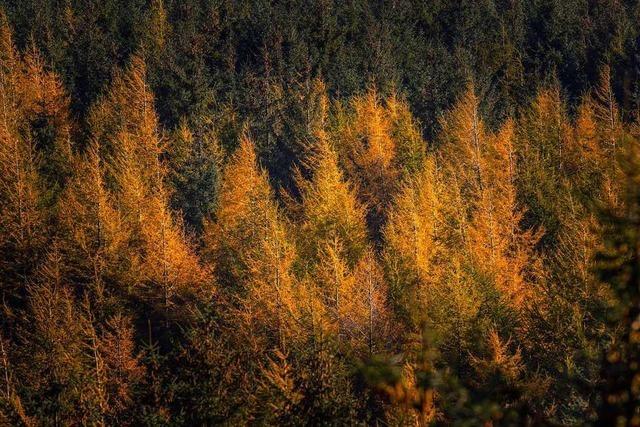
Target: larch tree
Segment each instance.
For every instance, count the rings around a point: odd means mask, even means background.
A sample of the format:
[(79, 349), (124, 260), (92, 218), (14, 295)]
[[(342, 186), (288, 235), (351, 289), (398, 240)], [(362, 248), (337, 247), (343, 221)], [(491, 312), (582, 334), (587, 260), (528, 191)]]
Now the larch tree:
[(299, 178), (298, 183), (302, 196), (301, 208), (302, 218), (299, 235), (301, 252), (301, 261), (312, 266), (317, 261), (320, 254), (328, 244), (335, 242), (340, 245), (340, 252), (345, 261), (348, 268), (353, 268), (365, 251), (367, 244), (367, 231), (365, 223), (365, 209), (358, 200), (352, 184), (346, 180), (338, 162), (338, 157), (330, 143), (325, 137), (321, 136), (309, 156), (307, 161), (312, 171), (312, 176), (310, 180)]
[(480, 99), (476, 96), (474, 86), (470, 85), (455, 105), (446, 115), (441, 118), (441, 131), (439, 135), (443, 152), (443, 168), (450, 174), (455, 174), (459, 182), (458, 186), (464, 199), (472, 206), (474, 202), (481, 199), (487, 185), (486, 168), (486, 148), (488, 133), (485, 125), (480, 115), (479, 106)]
[(603, 160), (599, 170), (607, 172), (597, 176), (603, 180), (595, 185), (601, 185), (602, 197), (605, 203), (612, 205), (618, 203), (619, 182), (624, 181), (624, 174), (619, 167), (619, 154), (625, 155), (628, 146), (634, 139), (630, 131), (623, 126), (622, 114), (617, 104), (615, 95), (612, 86), (612, 78), (609, 66), (604, 66), (601, 70), (599, 85), (595, 89), (591, 98), (597, 130), (597, 137), (600, 156)]
[(130, 421), (135, 418), (135, 402), (137, 389), (144, 385), (146, 371), (141, 361), (141, 355), (137, 353), (134, 337), (135, 333), (131, 318), (121, 314), (117, 313), (106, 320), (99, 333), (91, 335), (90, 347), (93, 352), (96, 369), (102, 368), (100, 380), (104, 395), (103, 414), (106, 424), (134, 424)]
[(313, 293), (323, 301), (325, 308), (323, 312), (330, 317), (319, 323), (330, 327), (331, 336), (341, 338), (343, 325), (342, 316), (348, 309), (348, 296), (352, 291), (355, 284), (354, 269), (369, 248), (364, 208), (358, 201), (356, 192), (345, 178), (338, 162), (338, 156), (328, 142), (324, 133), (320, 132), (316, 143), (307, 160), (312, 175), (309, 181), (299, 175), (298, 184), (302, 194), (299, 209), (301, 213), (298, 233), (300, 252), (297, 262), (300, 268), (309, 274), (309, 284), (313, 285)]
[(352, 288), (344, 297), (345, 303), (342, 307), (340, 318), (343, 330), (352, 349), (361, 356), (373, 357), (378, 354), (384, 354), (392, 349), (397, 337), (396, 331), (401, 328), (394, 324), (394, 320), (389, 302), (389, 296), (388, 287), (381, 267), (377, 260), (374, 252), (370, 249), (364, 255), (354, 270)]
[[(42, 163), (34, 141), (30, 122), (29, 106), (33, 104), (31, 97), (31, 87), (28, 83), (28, 75), (24, 61), (13, 45), (11, 32), (5, 17), (3, 13), (0, 17), (0, 43), (2, 48), (0, 56), (0, 198), (4, 202), (0, 203), (0, 272), (3, 301), (9, 301), (4, 307), (10, 309), (16, 301), (12, 298), (22, 298), (25, 293), (28, 276), (32, 273), (42, 252), (47, 233), (45, 224), (47, 214), (41, 206), (43, 199), (40, 171)], [(5, 312), (6, 319), (12, 318), (12, 313)]]
[(327, 326), (328, 328), (320, 330), (322, 336), (330, 336), (341, 338), (344, 324), (343, 316), (351, 311), (350, 296), (356, 285), (352, 267), (347, 264), (342, 243), (336, 236), (334, 239), (326, 243), (320, 252), (308, 285), (313, 286), (314, 296), (322, 301), (325, 310), (315, 312), (316, 314), (323, 313), (326, 317), (319, 322), (317, 326)]
[[(434, 341), (429, 346), (440, 347), (451, 359), (460, 357), (456, 347), (471, 348), (470, 335), (474, 327), (479, 327), (478, 317), (486, 297), (482, 289), (469, 273), (469, 252), (466, 248), (471, 221), (466, 222), (465, 205), (461, 203), (459, 189), (451, 185), (449, 171), (440, 166), (443, 162), (434, 153), (427, 157), (422, 170), (403, 185), (391, 208), (389, 219), (384, 231), (385, 245), (383, 256), (385, 276), (389, 284), (390, 305), (407, 326), (404, 338), (412, 341), (426, 333), (433, 335)], [(412, 354), (419, 359), (421, 352), (412, 348)]]
[(83, 155), (77, 156), (74, 167), (74, 174), (69, 180), (61, 199), (58, 215), (58, 219), (62, 232), (62, 250), (70, 267), (70, 273), (76, 283), (89, 286), (94, 296), (99, 300), (113, 294), (119, 283), (122, 264), (126, 264), (127, 242), (129, 238), (129, 229), (124, 222), (121, 214), (115, 207), (113, 194), (106, 188), (104, 163), (99, 156), (99, 150), (93, 143)]
[(29, 286), (28, 309), (20, 327), (20, 347), (19, 360), (31, 360), (32, 363), (26, 365), (21, 362), (16, 365), (22, 377), (17, 391), (23, 396), (27, 413), (35, 413), (54, 424), (59, 423), (69, 423), (73, 420), (89, 423), (101, 423), (104, 398), (99, 382), (100, 368), (96, 369), (94, 355), (89, 349), (91, 335), (94, 331), (90, 321), (78, 306), (71, 288), (66, 278), (64, 260), (55, 245), (43, 265), (38, 271), (36, 280)]
[(514, 123), (509, 119), (495, 136), (487, 131), (478, 111), (478, 101), (471, 86), (459, 103), (443, 120), (443, 145), (441, 150), (448, 180), (459, 180), (459, 188), (463, 195), (464, 205), (459, 221), (469, 221), (464, 238), (467, 259), (474, 271), (492, 282), (496, 289), (513, 307), (521, 308), (523, 302), (530, 298), (532, 290), (525, 282), (526, 269), (534, 265), (533, 248), (539, 237), (533, 232), (520, 230), (523, 211), (518, 205), (515, 182), (517, 164), (514, 140)]
[(621, 115), (612, 86), (612, 79), (610, 67), (606, 65), (601, 68), (599, 82), (593, 93), (594, 101), (594, 113), (600, 125), (602, 137), (603, 150), (610, 155), (610, 160), (615, 160), (616, 150), (620, 142), (622, 135), (622, 122)]
[(165, 183), (166, 169), (162, 159), (165, 147), (164, 141), (154, 109), (153, 95), (145, 80), (146, 68), (144, 61), (139, 57), (134, 57), (127, 70), (117, 75), (110, 90), (92, 111), (89, 119), (92, 131), (92, 140), (100, 148), (101, 156), (107, 164), (107, 180), (111, 185), (116, 207), (130, 231), (127, 250), (129, 259), (128, 282), (133, 291), (158, 308), (167, 322), (171, 311), (179, 306), (175, 304), (177, 300), (189, 300), (209, 282), (207, 269), (202, 267), (180, 221), (169, 208), (169, 190)]
[[(524, 218), (526, 222), (544, 226), (545, 233), (539, 246), (539, 255), (544, 267), (544, 279), (527, 321), (527, 327), (522, 341), (524, 350), (537, 365), (544, 367), (543, 372), (553, 378), (566, 378), (551, 383), (547, 396), (549, 402), (565, 401), (565, 381), (587, 385), (574, 393), (580, 398), (558, 411), (568, 414), (593, 412), (599, 395), (595, 392), (602, 344), (609, 340), (605, 322), (613, 297), (605, 285), (593, 275), (593, 257), (600, 249), (601, 222), (595, 212), (598, 206), (614, 205), (617, 193), (612, 164), (612, 145), (610, 135), (611, 116), (603, 115), (615, 111), (616, 107), (605, 103), (611, 99), (587, 94), (579, 105), (575, 122), (570, 121), (562, 98), (557, 88), (541, 90), (531, 106), (520, 119), (517, 126), (517, 147), (520, 169), (517, 179), (520, 200), (527, 205), (528, 211)], [(549, 361), (564, 357), (565, 363), (558, 368)]]
[[(364, 96), (354, 98), (351, 104), (352, 116), (345, 126), (342, 133), (334, 137), (339, 151), (344, 151), (342, 162), (349, 177), (356, 182), (360, 201), (367, 207), (369, 222), (383, 219), (385, 211), (395, 191), (397, 184), (399, 172), (395, 163), (396, 151), (396, 145), (391, 133), (391, 127), (390, 118), (375, 91), (371, 91)], [(379, 229), (379, 223), (373, 229)]]
[(371, 89), (364, 95), (354, 97), (346, 107), (338, 103), (335, 107), (329, 134), (339, 157), (339, 162), (345, 171), (346, 177), (356, 184), (358, 199), (366, 206), (368, 224), (374, 235), (378, 238), (385, 221), (388, 209), (403, 179), (411, 174), (420, 170), (425, 155), (426, 145), (421, 136), (420, 131), (407, 106), (399, 97), (393, 96), (383, 100), (375, 90)]
[(573, 200), (567, 194), (569, 184), (566, 177), (567, 165), (567, 148), (571, 143), (573, 130), (566, 111), (566, 106), (557, 86), (541, 89), (527, 110), (523, 112), (516, 126), (517, 135), (516, 146), (520, 167), (517, 177), (517, 185), (519, 197), (526, 205), (528, 212), (528, 220), (534, 225), (544, 227), (545, 235), (542, 240), (542, 244), (553, 244), (568, 209), (567, 201)]
[[(529, 376), (521, 348), (511, 339), (503, 339), (495, 329), (490, 329), (485, 341), (479, 345), (481, 349), (478, 355), (471, 356), (471, 366), (473, 371), (472, 380), (470, 384), (474, 391), (475, 404), (479, 407), (484, 406), (488, 408), (477, 413), (477, 419), (489, 424), (496, 422), (503, 423), (525, 423), (536, 415), (538, 404), (548, 390), (548, 381), (544, 378), (540, 377), (535, 374)], [(529, 408), (528, 412), (522, 408)], [(500, 402), (497, 406), (495, 402)]]
[[(100, 425), (106, 425), (116, 422), (127, 424), (131, 418), (132, 389), (142, 384), (143, 369), (136, 353), (130, 320), (119, 314), (111, 316), (102, 324), (96, 316), (88, 295), (78, 297), (67, 277), (72, 277), (69, 273), (69, 268), (57, 242), (52, 247), (29, 287), (28, 300), (28, 309), (20, 325), (14, 362), (20, 378), (14, 385), (14, 410), (19, 411), (17, 396), (24, 396), (26, 414), (37, 414), (38, 419), (65, 424), (78, 422)], [(23, 361), (28, 355), (35, 363), (26, 366)]]
[(46, 161), (40, 162), (38, 170), (48, 182), (47, 191), (43, 196), (49, 207), (56, 202), (57, 197), (64, 186), (64, 182), (70, 171), (72, 124), (70, 116), (70, 100), (63, 86), (62, 79), (49, 68), (33, 43), (29, 45), (24, 53), (18, 52), (13, 45), (11, 30), (4, 17), (0, 20), (2, 27), (4, 72), (12, 73), (12, 77), (7, 77), (6, 83), (10, 85), (5, 88), (14, 92), (17, 101), (15, 114), (19, 115), (20, 120), (15, 124), (24, 137), (30, 138), (35, 149)]
[[(595, 110), (595, 103), (592, 96), (584, 96), (579, 106), (574, 126), (574, 143), (572, 147), (570, 160), (573, 167), (579, 170), (584, 170), (590, 172), (582, 174), (588, 179), (592, 177), (594, 171), (604, 170), (607, 157), (606, 153), (601, 145), (599, 128)], [(592, 182), (578, 182), (581, 187), (588, 187)]]
[(32, 46), (24, 58), (24, 80), (23, 87), (28, 88), (23, 92), (24, 102), (23, 107), (28, 121), (30, 132), (35, 148), (46, 160), (40, 166), (40, 172), (48, 184), (45, 200), (48, 206), (55, 204), (71, 172), (72, 150), (71, 138), (73, 129), (70, 114), (70, 100), (58, 75), (48, 70), (36, 49)]
[(204, 235), (205, 247), (205, 258), (215, 266), (217, 278), (225, 290), (245, 291), (249, 273), (249, 255), (267, 236), (269, 216), (276, 209), (272, 190), (269, 184), (267, 173), (259, 167), (256, 153), (252, 141), (244, 135), (239, 146), (228, 161), (223, 170), (217, 208), (213, 219), (205, 223)]
[(296, 251), (290, 236), (290, 227), (280, 211), (269, 183), (267, 173), (259, 167), (253, 143), (247, 137), (243, 137), (238, 148), (224, 169), (215, 221), (208, 223), (205, 228), (205, 253), (218, 269), (218, 279), (224, 286), (223, 291), (239, 299), (238, 316), (254, 339), (267, 340), (261, 344), (266, 348), (278, 348), (284, 352), (289, 338), (297, 336), (298, 308), (295, 279), (293, 272)]
[(146, 54), (150, 57), (155, 59), (162, 56), (168, 38), (171, 37), (172, 27), (168, 20), (167, 10), (163, 0), (153, 0), (147, 13), (146, 20), (144, 23), (145, 31), (144, 38), (141, 43)]
[(386, 276), (389, 283), (392, 304), (395, 310), (409, 321), (414, 327), (420, 325), (429, 299), (433, 294), (433, 287), (437, 285), (443, 272), (441, 257), (444, 243), (440, 242), (446, 232), (443, 215), (443, 206), (446, 196), (441, 189), (442, 181), (436, 168), (435, 159), (429, 158), (424, 164), (422, 171), (418, 173), (401, 188), (390, 210), (388, 222), (384, 230), (385, 247), (383, 256)]
[(305, 331), (301, 331), (299, 325), (300, 311), (299, 294), (297, 287), (297, 282), (293, 273), (293, 264), (295, 260), (296, 252), (289, 235), (288, 224), (279, 217), (278, 209), (263, 212), (267, 217), (266, 228), (261, 239), (256, 247), (252, 248), (248, 260), (249, 275), (248, 286), (249, 293), (243, 303), (243, 309), (253, 314), (252, 323), (265, 331), (264, 335), (270, 338), (273, 345), (286, 352), (288, 342), (303, 339)]
[(210, 351), (208, 356), (226, 360), (233, 354), (233, 364), (239, 363), (238, 369), (231, 372), (220, 373), (223, 382), (232, 382), (236, 390), (228, 398), (232, 401), (219, 403), (224, 407), (235, 399), (242, 403), (245, 412), (253, 413), (258, 410), (260, 382), (264, 373), (262, 362), (274, 353), (289, 356), (295, 349), (304, 348), (309, 332), (303, 326), (298, 281), (294, 273), (296, 250), (291, 233), (291, 227), (277, 203), (266, 172), (259, 164), (253, 143), (247, 136), (243, 136), (238, 147), (223, 168), (217, 206), (213, 218), (204, 224), (204, 257), (214, 267), (219, 286), (219, 313), (213, 314), (227, 331), (223, 336), (215, 337), (217, 344), (223, 351), (217, 355)]
[(409, 177), (421, 171), (427, 155), (427, 143), (423, 138), (419, 121), (413, 115), (408, 103), (395, 93), (385, 99), (386, 110), (390, 118), (391, 126), (391, 134), (396, 146), (396, 163), (400, 169), (401, 178)]
[(496, 287), (514, 307), (521, 308), (525, 302), (530, 303), (535, 295), (535, 289), (527, 281), (535, 278), (535, 273), (539, 273), (534, 247), (541, 236), (532, 230), (522, 230), (521, 225), (524, 211), (517, 203), (515, 181), (517, 164), (514, 148), (514, 124), (509, 119), (498, 133), (489, 137), (485, 156), (486, 160), (486, 183), (474, 215), (474, 221), (469, 233), (472, 257), (477, 268), (494, 279)]
[(569, 154), (572, 167), (569, 171), (572, 186), (577, 194), (579, 204), (589, 199), (602, 199), (602, 203), (615, 204), (617, 199), (616, 188), (619, 181), (623, 179), (621, 172), (618, 167), (617, 151), (624, 152), (626, 141), (629, 137), (622, 124), (622, 118), (611, 85), (611, 79), (609, 67), (605, 66), (601, 71), (600, 83), (596, 88), (582, 97), (574, 127), (574, 135)]

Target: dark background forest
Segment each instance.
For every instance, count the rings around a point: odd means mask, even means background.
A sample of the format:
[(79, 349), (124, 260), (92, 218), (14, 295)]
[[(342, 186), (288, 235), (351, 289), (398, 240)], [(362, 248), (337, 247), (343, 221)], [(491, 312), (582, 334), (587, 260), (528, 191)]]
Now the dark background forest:
[(317, 1), (167, 0), (0, 0), (0, 425), (640, 425), (640, 123), (640, 2), (633, 0)]

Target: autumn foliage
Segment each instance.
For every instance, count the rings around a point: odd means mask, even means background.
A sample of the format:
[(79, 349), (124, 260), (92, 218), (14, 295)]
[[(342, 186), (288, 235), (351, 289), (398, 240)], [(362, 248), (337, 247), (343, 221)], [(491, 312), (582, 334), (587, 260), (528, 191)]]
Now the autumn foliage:
[[(274, 117), (304, 116), (305, 127), (288, 128), (286, 120), (270, 130), (278, 141), (295, 139), (290, 170), (273, 172), (264, 160), (280, 154), (260, 146), (254, 123), (241, 123), (229, 108), (221, 115), (194, 115), (174, 125), (163, 123), (147, 67), (171, 32), (162, 2), (152, 2), (157, 31), (113, 78), (83, 118), (74, 114), (64, 85), (34, 47), (19, 52), (4, 14), (0, 19), (0, 425), (360, 425), (431, 425), (469, 421), (469, 425), (532, 425), (594, 422), (621, 411), (637, 420), (637, 352), (637, 288), (636, 256), (628, 251), (637, 238), (636, 160), (640, 124), (624, 118), (611, 85), (613, 71), (603, 66), (600, 83), (570, 108), (558, 84), (543, 85), (526, 108), (498, 121), (488, 119), (481, 92), (470, 82), (439, 121), (433, 142), (426, 142), (421, 125), (400, 92), (389, 95), (370, 88), (351, 98), (331, 97), (318, 79), (301, 95), (307, 110), (291, 110), (277, 94), (286, 90), (274, 81), (267, 92), (279, 101), (269, 107)], [(627, 368), (632, 382), (611, 376)]]

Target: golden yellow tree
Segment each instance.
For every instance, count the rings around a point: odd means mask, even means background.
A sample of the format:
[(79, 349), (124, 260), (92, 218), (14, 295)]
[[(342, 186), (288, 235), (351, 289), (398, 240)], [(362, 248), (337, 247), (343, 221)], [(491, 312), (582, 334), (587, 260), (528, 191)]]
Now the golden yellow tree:
[(89, 348), (93, 354), (100, 386), (104, 395), (102, 406), (103, 417), (107, 424), (124, 424), (129, 423), (135, 403), (134, 397), (135, 387), (139, 387), (143, 382), (146, 372), (135, 349), (134, 332), (131, 318), (118, 313), (106, 320), (100, 334), (91, 334)]
[(407, 338), (422, 334), (424, 328), (438, 335), (444, 345), (461, 345), (466, 333), (470, 330), (479, 312), (482, 301), (482, 291), (465, 266), (469, 263), (469, 252), (466, 248), (471, 221), (466, 222), (465, 206), (461, 201), (460, 193), (451, 180), (438, 165), (435, 155), (430, 155), (425, 162), (423, 170), (404, 185), (391, 208), (389, 219), (384, 231), (385, 245), (383, 256), (385, 275), (389, 283), (391, 306), (407, 324)]
[(48, 197), (52, 199), (49, 203), (54, 203), (67, 178), (70, 173), (72, 156), (71, 151), (71, 140), (72, 128), (70, 116), (70, 100), (66, 93), (61, 79), (54, 73), (47, 70), (44, 62), (33, 45), (24, 57), (22, 87), (27, 89), (22, 91), (24, 113), (28, 117), (31, 134), (37, 149), (46, 159), (41, 166), (40, 170), (47, 181)]
[(135, 292), (140, 293), (150, 302), (159, 306), (167, 318), (171, 309), (177, 307), (176, 301), (190, 298), (208, 282), (208, 272), (201, 265), (179, 219), (168, 209), (169, 191), (164, 181), (166, 173), (161, 157), (164, 151), (164, 141), (153, 106), (153, 95), (146, 82), (146, 65), (140, 57), (134, 57), (128, 69), (116, 77), (110, 91), (92, 110), (89, 121), (92, 127), (92, 140), (100, 149), (101, 155), (108, 165), (107, 183), (111, 181), (116, 207), (130, 233), (128, 241), (127, 255), (128, 259), (127, 282)]
[[(78, 298), (66, 276), (70, 277), (66, 260), (60, 251), (58, 243), (54, 242), (45, 261), (39, 269), (29, 289), (28, 298), (28, 308), (21, 319), (20, 334), (21, 346), (17, 351), (16, 367), (20, 376), (15, 388), (28, 391), (27, 413), (31, 412), (63, 424), (81, 423), (103, 425), (118, 422), (126, 422), (131, 415), (131, 389), (141, 383), (144, 371), (135, 352), (132, 327), (129, 319), (117, 314), (108, 318), (102, 325), (96, 317), (89, 298)], [(39, 398), (34, 400), (31, 393)]]
[(574, 138), (575, 142), (572, 146), (571, 155), (571, 159), (573, 167), (578, 170), (596, 170), (603, 168), (607, 156), (600, 144), (599, 132), (593, 97), (585, 96), (579, 106), (574, 128)]
[(619, 143), (622, 136), (622, 121), (620, 112), (615, 97), (611, 83), (612, 76), (609, 65), (604, 65), (600, 71), (600, 80), (593, 93), (594, 101), (594, 114), (598, 121), (602, 138), (603, 149), (610, 154), (610, 159), (614, 160)]
[(406, 103), (396, 96), (382, 100), (375, 90), (371, 89), (366, 94), (353, 98), (345, 109), (339, 102), (334, 109), (333, 120), (329, 133), (347, 177), (355, 183), (359, 200), (366, 206), (368, 223), (373, 233), (379, 233), (386, 219), (387, 211), (402, 180), (412, 173), (419, 171), (424, 158), (426, 146)]
[(343, 295), (344, 303), (340, 308), (340, 316), (341, 328), (352, 349), (362, 356), (372, 356), (376, 354), (383, 354), (392, 349), (398, 328), (394, 323), (394, 319), (390, 308), (388, 287), (382, 270), (373, 251), (368, 250), (353, 271), (353, 279), (350, 283), (352, 287)]
[(385, 274), (388, 279), (394, 308), (416, 326), (423, 320), (424, 309), (433, 294), (433, 289), (441, 280), (444, 272), (442, 258), (444, 246), (442, 241), (448, 231), (444, 222), (446, 200), (447, 194), (441, 189), (442, 179), (436, 169), (435, 159), (429, 157), (424, 164), (423, 170), (403, 185), (390, 210), (388, 222), (384, 230), (385, 247), (384, 256)]
[(529, 230), (521, 230), (520, 225), (523, 212), (516, 201), (516, 159), (513, 122), (508, 120), (497, 134), (492, 134), (487, 131), (478, 111), (478, 101), (471, 86), (454, 109), (443, 120), (443, 142), (442, 152), (447, 178), (460, 193), (462, 205), (458, 221), (466, 224), (463, 236), (467, 261), (477, 273), (493, 281), (494, 286), (513, 307), (519, 308), (532, 294), (533, 289), (526, 284), (525, 277), (528, 269), (535, 265), (533, 248), (540, 236)]
[(423, 139), (421, 129), (417, 120), (413, 115), (407, 101), (395, 93), (385, 99), (386, 110), (391, 124), (390, 132), (392, 137), (395, 142), (396, 150), (395, 162), (400, 170), (401, 177), (405, 178), (421, 171), (427, 155), (427, 142)]
[(295, 281), (292, 270), (296, 252), (290, 236), (289, 225), (283, 217), (278, 207), (266, 172), (259, 167), (253, 143), (245, 136), (224, 169), (215, 221), (205, 225), (205, 255), (216, 265), (219, 282), (225, 286), (222, 290), (239, 298), (238, 317), (253, 339), (265, 339), (264, 348), (279, 347), (283, 352), (289, 338), (295, 338), (298, 333), (298, 305)]
[(482, 154), (486, 151), (487, 131), (479, 112), (479, 101), (475, 93), (474, 87), (470, 85), (452, 109), (441, 120), (441, 129), (440, 137), (442, 141), (444, 153), (444, 166), (449, 173), (455, 173), (459, 181), (459, 186), (465, 199), (471, 202), (480, 199), (486, 185), (486, 157)]
[(617, 198), (616, 189), (616, 182), (621, 179), (620, 171), (617, 167), (616, 151), (624, 150), (625, 141), (628, 135), (622, 124), (622, 120), (611, 85), (610, 67), (606, 66), (601, 70), (600, 83), (591, 93), (584, 96), (578, 110), (577, 118), (575, 122), (573, 139), (570, 149), (571, 162), (572, 167), (568, 172), (571, 185), (579, 192), (589, 196), (596, 190), (604, 198), (606, 203), (616, 203)]
[(272, 343), (276, 343), (282, 351), (286, 351), (288, 341), (304, 338), (305, 331), (300, 329), (299, 321), (300, 315), (300, 296), (292, 269), (296, 254), (295, 249), (290, 240), (287, 224), (278, 217), (278, 211), (274, 209), (270, 212), (264, 212), (267, 217), (266, 229), (262, 231), (263, 237), (251, 251), (248, 258), (249, 277), (247, 285), (248, 289), (248, 295), (243, 301), (243, 309), (252, 314), (251, 322), (256, 326), (264, 331), (264, 336), (268, 337)]
[(545, 241), (552, 241), (562, 226), (562, 222), (567, 213), (567, 193), (571, 185), (566, 176), (566, 172), (571, 169), (570, 158), (567, 152), (571, 145), (573, 130), (566, 111), (566, 107), (557, 86), (540, 89), (536, 97), (520, 117), (517, 127), (516, 149), (519, 161), (519, 170), (517, 176), (517, 185), (520, 195), (520, 199), (526, 201), (530, 216), (536, 225), (541, 225), (545, 230)]
[(46, 214), (41, 207), (43, 196), (40, 179), (40, 168), (42, 164), (33, 140), (29, 109), (33, 106), (32, 88), (29, 84), (29, 75), (24, 62), (13, 46), (11, 31), (3, 13), (0, 17), (0, 42), (3, 50), (0, 56), (0, 175), (0, 247), (0, 280), (3, 296), (11, 297), (24, 292), (27, 278), (33, 268), (42, 249), (46, 236), (45, 222)]
[(94, 332), (90, 321), (78, 307), (71, 286), (65, 278), (66, 274), (64, 260), (54, 244), (28, 291), (28, 309), (21, 321), (25, 322), (20, 333), (24, 345), (20, 348), (18, 368), (20, 373), (21, 386), (28, 386), (29, 391), (40, 397), (37, 401), (26, 402), (27, 413), (45, 408), (45, 416), (59, 423), (69, 423), (73, 420), (90, 423), (100, 422), (101, 406), (104, 398), (97, 380), (94, 360), (87, 347), (90, 341), (88, 331)]
[(309, 158), (308, 162), (311, 166), (312, 176), (311, 180), (299, 179), (298, 184), (302, 194), (302, 220), (300, 234), (300, 245), (304, 262), (308, 262), (312, 265), (317, 259), (320, 253), (327, 245), (335, 241), (340, 244), (342, 255), (350, 269), (356, 264), (366, 249), (367, 239), (367, 233), (364, 220), (366, 215), (363, 206), (358, 202), (354, 188), (344, 177), (343, 173), (338, 164), (338, 158), (334, 150), (325, 138), (320, 137)]
[(356, 285), (353, 270), (354, 266), (349, 266), (344, 256), (344, 250), (342, 243), (338, 237), (334, 237), (331, 241), (326, 242), (318, 255), (318, 259), (312, 270), (311, 281), (308, 285), (314, 286), (315, 297), (320, 299), (324, 307), (323, 311), (317, 310), (316, 313), (325, 315), (318, 324), (325, 326), (320, 332), (325, 336), (329, 334), (340, 338), (343, 334), (344, 316), (351, 311), (350, 297)]
[(250, 139), (244, 135), (239, 146), (230, 158), (223, 171), (222, 181), (218, 197), (218, 205), (215, 215), (215, 220), (205, 224), (205, 254), (209, 261), (213, 262), (219, 281), (227, 287), (236, 287), (240, 290), (246, 282), (249, 273), (248, 262), (249, 251), (255, 250), (256, 244), (265, 237), (264, 231), (268, 229), (269, 213), (275, 211), (275, 203), (273, 199), (273, 192), (269, 184), (267, 173), (259, 167), (255, 149)]
[(14, 111), (16, 120), (15, 125), (25, 137), (31, 139), (35, 150), (46, 159), (39, 166), (39, 172), (43, 173), (48, 182), (48, 197), (53, 199), (64, 185), (64, 180), (69, 171), (69, 162), (71, 158), (71, 137), (70, 100), (65, 91), (60, 77), (48, 69), (33, 43), (29, 46), (24, 54), (20, 54), (13, 45), (11, 31), (5, 17), (0, 20), (3, 50), (2, 67), (5, 73), (6, 91), (12, 91), (15, 102)]
[[(329, 143), (323, 129), (319, 129), (316, 135), (316, 144), (310, 148), (306, 163), (311, 173), (311, 179), (305, 179), (298, 175), (298, 186), (301, 190), (301, 203), (293, 208), (299, 212), (298, 234), (300, 253), (296, 264), (305, 274), (301, 300), (307, 314), (311, 319), (312, 336), (321, 340), (332, 337), (342, 341), (349, 336), (350, 329), (349, 322), (361, 322), (363, 318), (354, 310), (359, 309), (355, 292), (365, 285), (359, 283), (354, 271), (369, 247), (365, 222), (365, 210), (357, 199), (356, 192), (344, 176), (338, 162), (338, 156)], [(373, 286), (378, 296), (379, 284), (376, 280)]]
[[(82, 284), (91, 284), (97, 298), (102, 299), (106, 286), (113, 285), (120, 279), (119, 271), (122, 264), (126, 264), (127, 244), (129, 237), (129, 230), (123, 220), (121, 213), (116, 209), (113, 195), (106, 189), (104, 166), (95, 145), (91, 145), (84, 154), (76, 159), (74, 167), (75, 173), (68, 182), (61, 198), (58, 215), (64, 243), (62, 249), (72, 270), (71, 274)], [(114, 289), (107, 289), (108, 293)]]
[(514, 124), (509, 119), (498, 133), (489, 137), (486, 158), (487, 163), (485, 187), (482, 192), (469, 233), (469, 242), (474, 265), (481, 271), (494, 279), (497, 288), (514, 307), (522, 307), (525, 301), (530, 301), (534, 294), (534, 288), (526, 282), (525, 276), (533, 277), (530, 273), (536, 272), (538, 268), (534, 252), (534, 247), (540, 236), (531, 230), (521, 230), (520, 225), (522, 221), (523, 211), (517, 204), (515, 181), (516, 168), (514, 146)]

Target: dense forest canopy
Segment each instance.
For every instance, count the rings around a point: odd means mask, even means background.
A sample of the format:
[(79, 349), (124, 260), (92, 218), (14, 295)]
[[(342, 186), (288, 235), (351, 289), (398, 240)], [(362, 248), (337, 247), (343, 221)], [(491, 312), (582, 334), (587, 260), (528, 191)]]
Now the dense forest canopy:
[(634, 425), (640, 425), (640, 5), (636, 0), (331, 1), (133, 0), (0, 0), (0, 425)]

